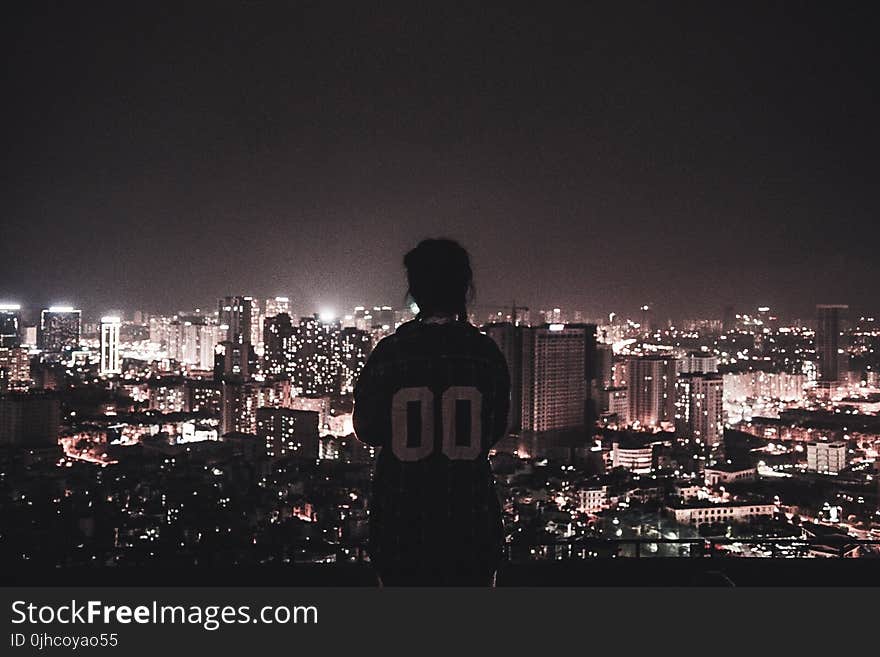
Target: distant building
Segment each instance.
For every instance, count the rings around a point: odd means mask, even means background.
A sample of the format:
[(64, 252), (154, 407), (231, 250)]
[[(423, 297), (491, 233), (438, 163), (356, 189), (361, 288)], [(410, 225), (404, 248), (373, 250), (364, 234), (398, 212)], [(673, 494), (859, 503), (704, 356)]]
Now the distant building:
[(289, 406), (294, 409), (306, 411), (313, 411), (319, 414), (319, 429), (322, 434), (329, 430), (333, 413), (333, 408), (332, 401), (330, 396), (314, 396), (310, 397), (302, 396), (296, 396), (291, 399)]
[(499, 322), (485, 325), (482, 329), (496, 344), (504, 357), (509, 369), (511, 384), (511, 405), (508, 423), (509, 431), (520, 431), (522, 424), (522, 337), (523, 329), (509, 322)]
[(734, 307), (731, 305), (725, 305), (723, 310), (722, 329), (725, 334), (736, 330), (736, 319)]
[(269, 316), (264, 320), (263, 341), (264, 348), (263, 359), (263, 373), (268, 377), (278, 378), (283, 377), (290, 377), (292, 373), (292, 366), (293, 326), (290, 316), (285, 312), (282, 312)]
[(291, 397), (291, 388), (288, 380), (257, 382), (253, 381), (247, 382), (230, 378), (222, 381), (221, 392), (222, 390), (221, 435), (232, 432), (251, 433), (257, 433), (257, 410), (266, 407), (277, 408), (290, 406)]
[(81, 314), (80, 310), (69, 307), (55, 306), (42, 310), (37, 340), (39, 349), (48, 354), (56, 354), (69, 353), (79, 348), (82, 327)]
[(214, 349), (214, 378), (218, 380), (223, 379), (231, 379), (247, 381), (251, 379), (256, 360), (256, 356), (250, 342), (236, 342), (227, 340), (217, 344)]
[(600, 410), (604, 413), (616, 416), (620, 424), (624, 425), (629, 423), (629, 409), (628, 392), (626, 387), (607, 387), (599, 391), (600, 403)]
[(598, 513), (608, 508), (609, 503), (607, 486), (602, 485), (577, 489), (577, 508), (578, 512), (591, 514)]
[(541, 327), (522, 327), (522, 379), (521, 422), (523, 431), (539, 433), (554, 431), (564, 431), (591, 426), (594, 421), (591, 396), (591, 382), (595, 365), (595, 325), (585, 324), (576, 325), (550, 324)]
[(165, 344), (168, 357), (188, 366), (192, 369), (210, 370), (214, 367), (215, 349), (221, 338), (226, 336), (227, 332), (218, 328), (211, 319), (200, 314), (189, 314), (180, 316), (166, 325), (162, 342)]
[(256, 412), (256, 432), (259, 440), (265, 444), (266, 455), (271, 458), (293, 457), (311, 459), (318, 459), (318, 413), (313, 411), (305, 411), (287, 408), (259, 408)]
[(641, 316), (640, 325), (642, 334), (652, 334), (655, 328), (654, 325), (653, 311), (649, 303), (640, 307), (640, 312)]
[(341, 387), (341, 374), (340, 370), (342, 346), (340, 338), (341, 326), (338, 321), (324, 321), (317, 315), (301, 318), (299, 325), (294, 327), (288, 368), (290, 372), (291, 383), (297, 393), (308, 396), (337, 394)]
[(729, 465), (726, 464), (722, 465), (707, 466), (704, 471), (704, 479), (707, 486), (712, 487), (729, 484), (740, 481), (751, 481), (757, 479), (757, 468), (754, 466), (747, 466)]
[(355, 327), (364, 330), (368, 330), (372, 328), (371, 319), (372, 321), (372, 315), (366, 310), (364, 306), (355, 306), (352, 319)]
[(716, 355), (700, 352), (691, 352), (684, 357), (678, 360), (678, 372), (683, 374), (690, 373), (716, 373), (718, 370), (718, 359)]
[(614, 358), (612, 345), (607, 343), (598, 343), (596, 346), (596, 385), (600, 388), (613, 386), (613, 372)]
[(251, 310), (250, 333), (250, 337), (247, 338), (257, 351), (262, 352), (262, 328), (265, 316), (260, 307), (259, 300), (251, 298)]
[(57, 444), (61, 417), (60, 399), (53, 393), (32, 393), (9, 393), (0, 395), (0, 446), (13, 447), (38, 447), (53, 446)]
[(389, 306), (375, 306), (372, 311), (372, 327), (394, 329), (395, 327), (394, 309)]
[(826, 474), (837, 474), (847, 467), (847, 447), (845, 442), (841, 441), (835, 441), (833, 442), (811, 442), (807, 444), (807, 468), (809, 471)]
[(845, 347), (844, 325), (848, 312), (848, 305), (817, 305), (817, 322), (815, 336), (815, 344), (819, 383), (833, 383), (841, 380), (848, 368)]
[(615, 440), (612, 444), (611, 458), (613, 467), (620, 467), (633, 472), (645, 474), (650, 473), (654, 466), (654, 443), (649, 441), (643, 441), (623, 439), (619, 441)]
[(267, 319), (283, 313), (290, 315), (291, 306), (289, 297), (277, 297), (266, 299), (264, 304), (265, 308), (265, 318)]
[(170, 376), (152, 379), (148, 383), (148, 390), (149, 408), (164, 413), (180, 412), (185, 410), (186, 396), (184, 380), (182, 376)]
[(723, 384), (725, 400), (729, 402), (736, 402), (740, 403), (761, 397), (784, 401), (796, 401), (802, 399), (807, 380), (806, 374), (800, 373), (794, 374), (783, 372), (756, 372), (729, 373), (723, 375)]
[(18, 346), (11, 347), (5, 346), (0, 346), (0, 378), (4, 383), (6, 390), (0, 388), (0, 392), (13, 391), (23, 391), (28, 389), (31, 383), (30, 370), (30, 361), (27, 348)]
[(674, 421), (675, 403), (676, 359), (664, 356), (629, 357), (626, 362), (629, 411), (629, 420), (633, 423), (637, 422), (644, 427), (659, 427), (661, 423)]
[(369, 332), (352, 327), (342, 328), (339, 334), (338, 365), (340, 369), (340, 393), (351, 394), (358, 376), (362, 370), (372, 349), (372, 340)]
[(17, 347), (21, 345), (22, 329), (20, 311), (20, 304), (0, 304), (0, 347)]
[(723, 412), (723, 378), (717, 374), (692, 373), (680, 375), (675, 382), (676, 398), (676, 428), (682, 434), (709, 447), (714, 447), (722, 442), (724, 429)]
[(220, 415), (222, 411), (222, 383), (211, 379), (187, 379), (185, 382), (185, 410), (189, 412), (207, 412), (213, 415)]
[(119, 350), (121, 319), (116, 316), (106, 316), (101, 319), (100, 334), (100, 374), (105, 375), (121, 374), (121, 362)]
[(777, 512), (774, 504), (745, 502), (715, 503), (704, 501), (692, 501), (685, 503), (669, 506), (668, 510), (679, 524), (699, 525), (732, 522), (745, 522), (764, 517), (772, 517)]
[(226, 331), (225, 340), (237, 344), (250, 343), (252, 338), (253, 297), (248, 296), (231, 296), (220, 299), (218, 306), (218, 324)]

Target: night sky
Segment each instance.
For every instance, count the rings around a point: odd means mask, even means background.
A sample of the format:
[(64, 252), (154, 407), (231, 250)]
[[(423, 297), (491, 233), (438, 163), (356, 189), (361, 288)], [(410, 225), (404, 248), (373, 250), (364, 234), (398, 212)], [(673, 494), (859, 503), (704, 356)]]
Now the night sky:
[(537, 1), (526, 11), (444, 2), (431, 12), (369, 3), (210, 3), (183, 11), (174, 3), (70, 3), (49, 10), (42, 2), (4, 9), (2, 244), (0, 251), (0, 299), (35, 304), (68, 301), (96, 314), (111, 308), (169, 311), (213, 304), (221, 294), (290, 295), (297, 311), (403, 301), (402, 254), (424, 236), (450, 236), (462, 241), (474, 258), (478, 303), (580, 308), (595, 316), (611, 310), (626, 314), (651, 301), (660, 317), (719, 315), (725, 303), (745, 309), (766, 303), (786, 315), (810, 316), (815, 303), (845, 303), (872, 310), (880, 306), (878, 246), (878, 20), (839, 3), (745, 5), (741, 3), (617, 3), (618, 14), (592, 8), (566, 12)]

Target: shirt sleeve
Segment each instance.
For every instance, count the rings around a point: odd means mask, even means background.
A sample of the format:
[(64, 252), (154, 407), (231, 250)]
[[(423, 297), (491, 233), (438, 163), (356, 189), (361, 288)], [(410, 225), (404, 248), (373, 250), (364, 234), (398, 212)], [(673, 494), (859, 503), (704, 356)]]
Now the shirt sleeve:
[(391, 399), (385, 374), (389, 364), (383, 355), (384, 351), (379, 343), (370, 355), (355, 385), (354, 397), (353, 423), (356, 436), (359, 440), (372, 446), (384, 446), (391, 437)]
[(508, 433), (509, 425), (509, 417), (511, 402), (511, 381), (507, 362), (495, 343), (491, 340), (491, 347), (493, 355), (493, 387), (495, 391), (495, 407), (492, 419), (492, 446)]

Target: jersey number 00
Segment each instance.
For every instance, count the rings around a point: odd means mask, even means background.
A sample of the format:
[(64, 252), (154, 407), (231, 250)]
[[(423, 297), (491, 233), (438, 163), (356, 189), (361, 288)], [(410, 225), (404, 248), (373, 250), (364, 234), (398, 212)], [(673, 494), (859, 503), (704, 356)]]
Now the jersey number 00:
[[(427, 458), (434, 450), (435, 422), (435, 395), (426, 387), (402, 388), (394, 394), (392, 401), (392, 451), (400, 461), (412, 462)], [(440, 396), (443, 453), (452, 460), (473, 460), (479, 455), (481, 448), (481, 417), (482, 395), (474, 386), (453, 386), (444, 391)]]

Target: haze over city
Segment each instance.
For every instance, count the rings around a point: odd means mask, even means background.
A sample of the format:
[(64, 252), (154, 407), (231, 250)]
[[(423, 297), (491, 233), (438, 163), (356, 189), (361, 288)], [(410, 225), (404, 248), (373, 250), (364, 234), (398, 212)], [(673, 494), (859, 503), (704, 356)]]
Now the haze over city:
[(459, 239), (473, 254), (479, 303), (581, 308), (590, 318), (654, 303), (659, 317), (720, 317), (725, 304), (748, 310), (766, 304), (784, 316), (811, 317), (816, 303), (844, 303), (873, 313), (880, 265), (873, 252), (876, 215), (876, 22), (851, 8), (759, 4), (753, 13), (737, 7), (639, 4), (638, 21), (594, 7), (565, 12), (446, 5), (418, 18), (399, 12), (315, 4), (218, 6), (209, 12), (99, 2), (51, 8), (26, 3), (10, 10), (5, 23), (3, 210), (0, 299), (39, 307), (66, 301), (98, 316), (107, 309), (165, 311), (213, 305), (224, 294), (289, 295), (304, 310), (378, 304), (404, 305), (401, 256), (424, 236), (446, 235)]

